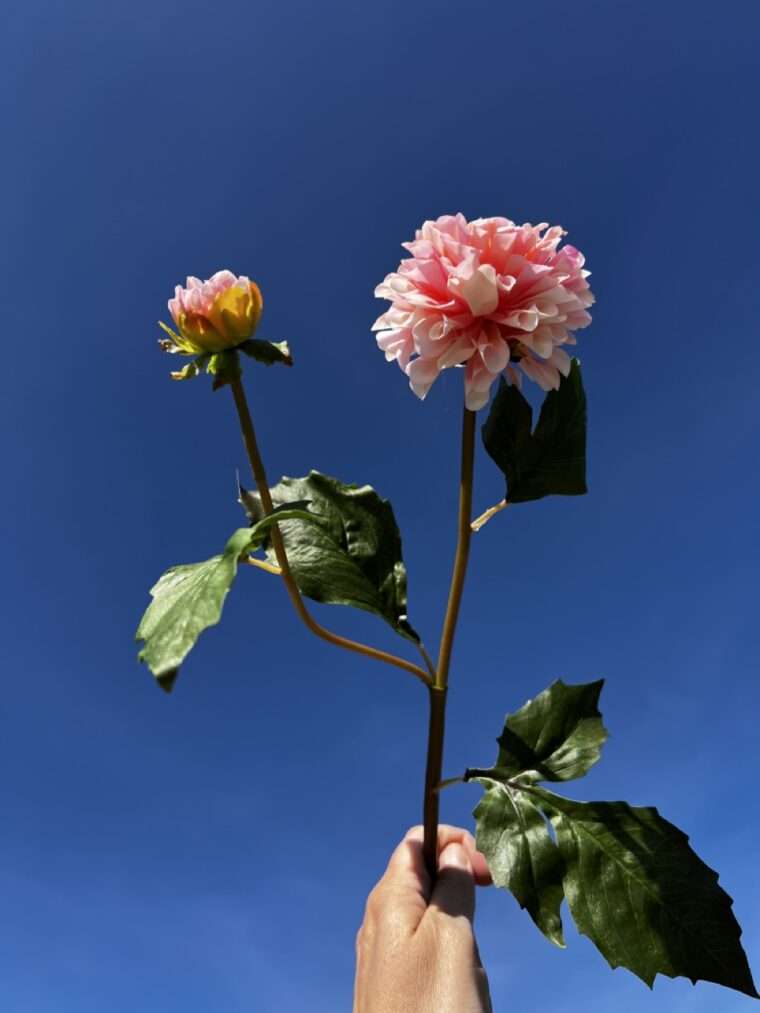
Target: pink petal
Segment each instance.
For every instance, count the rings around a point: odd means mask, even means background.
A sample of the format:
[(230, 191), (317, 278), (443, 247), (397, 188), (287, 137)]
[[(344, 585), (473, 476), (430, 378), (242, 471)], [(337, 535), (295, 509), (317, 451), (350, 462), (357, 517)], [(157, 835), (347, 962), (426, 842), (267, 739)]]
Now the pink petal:
[(572, 360), (562, 348), (555, 348), (549, 360), (550, 364), (556, 367), (563, 376), (567, 377), (570, 372)]
[(480, 333), (485, 339), (485, 343), (479, 343), (479, 352), (486, 369), (491, 373), (496, 375), (506, 368), (510, 357), (510, 352), (508, 344), (498, 333), (489, 335), (484, 331)]
[(473, 260), (469, 260), (460, 266), (449, 280), (448, 285), (449, 290), (463, 299), (467, 304), (471, 312), (477, 316), (487, 315), (497, 308), (499, 300), (499, 290), (497, 283), (496, 271), (492, 265), (485, 264), (475, 268)]
[(554, 390), (559, 388), (560, 379), (558, 370), (554, 366), (542, 361), (537, 360), (526, 354), (520, 361), (520, 366), (525, 373), (545, 391)]
[(432, 384), (439, 374), (439, 370), (435, 360), (421, 358), (417, 358), (409, 363), (405, 370), (410, 379), (410, 386), (414, 393), (421, 399), (425, 398)]

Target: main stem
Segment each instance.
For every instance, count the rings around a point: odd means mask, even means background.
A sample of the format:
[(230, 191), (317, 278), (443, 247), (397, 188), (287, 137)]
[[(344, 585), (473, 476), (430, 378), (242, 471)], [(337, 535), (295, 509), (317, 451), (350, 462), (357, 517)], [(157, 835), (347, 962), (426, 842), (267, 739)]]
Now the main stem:
[(451, 657), (467, 568), (472, 531), (471, 523), (476, 413), (465, 409), (462, 426), (461, 459), (457, 542), (454, 565), (434, 682), (429, 686), (430, 706), (426, 771), (425, 778), (423, 855), (431, 881), (435, 879), (437, 870), (437, 847), (439, 804), (438, 788), (442, 772), (446, 698)]
[[(270, 530), (271, 541), (286, 589), (295, 610), (308, 629), (322, 639), (336, 646), (388, 663), (411, 673), (429, 686), (434, 682), (422, 668), (404, 659), (386, 652), (332, 633), (316, 621), (307, 610), (290, 568), (279, 527), (275, 523)], [(231, 379), (230, 384), (237, 411), (244, 442), (256, 485), (265, 514), (273, 512), (273, 503), (250, 412), (241, 379)]]

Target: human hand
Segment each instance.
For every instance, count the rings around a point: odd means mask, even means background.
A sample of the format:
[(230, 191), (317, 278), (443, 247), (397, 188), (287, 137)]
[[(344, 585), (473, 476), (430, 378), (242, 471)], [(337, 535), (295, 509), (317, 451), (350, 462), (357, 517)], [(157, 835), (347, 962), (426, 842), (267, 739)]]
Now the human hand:
[(413, 827), (392, 854), (387, 870), (368, 898), (364, 919), (357, 938), (357, 961), (353, 1013), (492, 1013), (488, 984), (479, 956), (473, 930), (475, 884), (486, 885), (492, 881), (484, 858), (476, 849), (473, 836), (461, 828), (441, 825), (438, 834), (438, 876), (432, 889), (422, 854), (423, 828)]

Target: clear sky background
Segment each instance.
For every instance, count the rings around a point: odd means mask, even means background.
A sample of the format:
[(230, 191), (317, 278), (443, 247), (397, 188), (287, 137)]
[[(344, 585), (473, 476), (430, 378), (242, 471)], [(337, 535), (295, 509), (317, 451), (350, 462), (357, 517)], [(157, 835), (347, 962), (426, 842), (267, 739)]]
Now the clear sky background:
[[(426, 708), (424, 689), (406, 674), (329, 648), (298, 626), (277, 580), (249, 569), (239, 575), (220, 627), (206, 634), (168, 698), (137, 661), (133, 635), (152, 583), (167, 566), (212, 556), (240, 523), (233, 476), (246, 466), (228, 391), (212, 394), (206, 380), (173, 385), (155, 326), (177, 281), (226, 267), (258, 279), (267, 303), (259, 336), (291, 342), (297, 368), (246, 371), (269, 476), (318, 470), (375, 487), (395, 504), (410, 576), (410, 619), (436, 646), (453, 555), (461, 376), (451, 370), (421, 405), (375, 347), (369, 328), (381, 308), (372, 289), (403, 255), (400, 245), (424, 219), (451, 212), (562, 224), (587, 256), (598, 303), (579, 345), (590, 403), (589, 496), (518, 506), (476, 536), (453, 667), (445, 774), (492, 761), (504, 714), (554, 680), (607, 679), (601, 708), (612, 734), (600, 765), (567, 793), (654, 805), (685, 830), (733, 898), (756, 976), (760, 970), (760, 882), (757, 874), (758, 582), (758, 321), (756, 65), (760, 16), (753, 0), (629, 2), (262, 2), (27, 2), (5, 12), (1, 47), (3, 124), (2, 196), (4, 548), (0, 1002), (5, 1013), (334, 1013), (350, 1009), (354, 940), (366, 896), (400, 835), (420, 818)], [(745, 1013), (752, 1001), (710, 985), (658, 979), (653, 993), (625, 970), (612, 971), (566, 916), (568, 951), (548, 945), (508, 894), (481, 891), (477, 927), (497, 1013)], [(405, 650), (378, 618), (315, 606), (317, 616), (339, 632)], [(469, 826), (480, 789), (467, 785), (443, 795), (443, 818)], [(501, 476), (481, 451), (475, 503), (480, 510), (503, 495)]]

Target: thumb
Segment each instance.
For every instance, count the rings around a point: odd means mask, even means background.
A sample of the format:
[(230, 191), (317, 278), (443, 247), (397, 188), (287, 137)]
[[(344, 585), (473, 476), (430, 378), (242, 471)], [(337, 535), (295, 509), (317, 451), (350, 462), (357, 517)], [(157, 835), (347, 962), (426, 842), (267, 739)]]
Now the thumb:
[(475, 910), (475, 885), (473, 871), (469, 855), (461, 844), (452, 842), (445, 847), (439, 857), (439, 871), (430, 901), (431, 906), (452, 917), (464, 916), (472, 923)]

